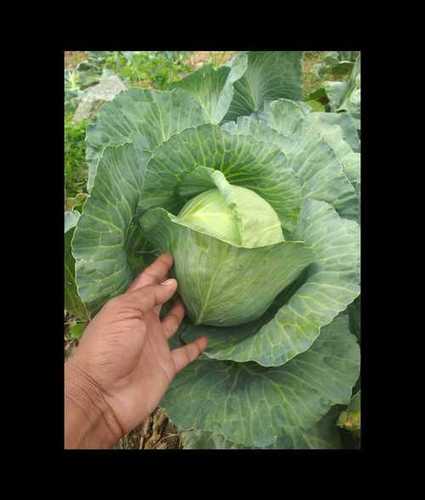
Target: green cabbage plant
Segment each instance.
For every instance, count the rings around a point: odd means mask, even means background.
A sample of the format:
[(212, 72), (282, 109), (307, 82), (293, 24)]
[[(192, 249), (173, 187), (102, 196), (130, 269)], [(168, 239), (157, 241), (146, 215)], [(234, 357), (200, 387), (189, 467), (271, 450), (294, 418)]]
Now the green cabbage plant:
[(319, 79), (323, 79), (326, 75), (343, 76), (350, 72), (352, 69), (357, 57), (361, 53), (358, 51), (329, 51), (324, 54), (322, 62), (314, 66), (314, 72)]
[(351, 399), (359, 374), (360, 355), (357, 336), (351, 334), (349, 307), (360, 294), (360, 244), (359, 221), (360, 172), (359, 141), (355, 124), (346, 114), (313, 112), (302, 100), (302, 52), (242, 52), (222, 67), (204, 66), (166, 91), (130, 89), (103, 106), (87, 133), (88, 189), (90, 193), (71, 239), (78, 295), (92, 315), (110, 298), (125, 291), (133, 279), (161, 252), (172, 252), (179, 293), (189, 313), (172, 342), (173, 347), (205, 334), (210, 341), (206, 352), (177, 376), (160, 404), (181, 432), (185, 448), (335, 448), (342, 447), (337, 419)]
[(312, 105), (323, 106), (330, 111), (334, 113), (343, 113), (348, 115), (348, 119), (352, 120), (359, 131), (360, 129), (361, 84), (361, 55), (359, 54), (352, 65), (351, 73), (348, 77), (341, 81), (324, 81), (320, 87), (308, 96), (308, 100)]

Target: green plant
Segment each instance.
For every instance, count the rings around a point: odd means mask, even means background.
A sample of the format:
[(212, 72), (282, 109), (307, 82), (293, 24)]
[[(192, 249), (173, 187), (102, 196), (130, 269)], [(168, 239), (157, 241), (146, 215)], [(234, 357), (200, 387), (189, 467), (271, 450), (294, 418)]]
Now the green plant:
[(343, 429), (352, 433), (353, 438), (357, 443), (360, 439), (361, 425), (361, 393), (359, 390), (352, 398), (349, 404), (346, 409), (342, 411), (338, 418), (337, 425)]
[(360, 56), (358, 56), (353, 67), (349, 78), (347, 81), (339, 82), (325, 82), (324, 87), (329, 100), (330, 111), (347, 112), (352, 116), (356, 123), (359, 130), (360, 128), (360, 110), (361, 92), (360, 88), (361, 78), (361, 61)]
[(112, 52), (104, 51), (87, 51), (87, 59), (79, 63), (74, 71), (78, 74), (78, 81), (79, 87), (83, 90), (99, 82), (104, 68)]
[(332, 79), (340, 79), (349, 75), (359, 54), (359, 51), (331, 51), (325, 53), (322, 62), (315, 65), (314, 70), (318, 78), (322, 79), (326, 77), (332, 77)]
[(325, 109), (332, 112), (342, 113), (347, 113), (352, 119), (360, 131), (360, 117), (361, 95), (360, 85), (361, 83), (361, 57), (359, 54), (355, 61), (351, 66), (352, 69), (348, 79), (341, 81), (324, 81), (319, 88), (306, 97), (310, 104), (315, 103), (319, 103)]
[(186, 63), (187, 53), (183, 52), (137, 51), (133, 52), (115, 52), (105, 59), (105, 67), (113, 71), (130, 84), (146, 87), (152, 87), (158, 89), (164, 89), (192, 70), (191, 67)]
[(75, 110), (82, 93), (79, 86), (79, 78), (77, 70), (65, 70), (64, 75), (64, 107), (65, 115), (71, 115)]
[(67, 197), (74, 197), (79, 193), (86, 190), (87, 174), (87, 166), (85, 158), (85, 139), (87, 124), (86, 120), (74, 125), (72, 121), (72, 114), (68, 114), (65, 118), (64, 133), (65, 172), (65, 189)]
[(337, 448), (343, 446), (337, 420), (344, 406), (348, 405), (359, 376), (359, 347), (357, 337), (349, 331), (359, 307), (348, 308), (360, 294), (359, 204), (360, 180), (359, 144), (356, 127), (346, 114), (314, 112), (302, 100), (302, 52), (251, 52), (237, 54), (229, 63), (216, 69), (208, 64), (180, 81), (169, 91), (129, 89), (104, 106), (87, 132), (88, 187), (89, 195), (72, 237), (72, 254), (75, 260), (75, 278), (79, 297), (92, 315), (109, 299), (125, 291), (132, 279), (160, 253), (168, 250), (174, 257), (174, 271), (188, 315), (171, 344), (175, 346), (206, 334), (210, 343), (204, 355), (175, 378), (161, 405), (183, 434), (185, 447), (268, 448)]
[[(78, 294), (75, 281), (75, 261), (71, 251), (71, 242), (74, 232), (76, 226), (80, 216), (80, 212), (76, 210), (70, 210), (65, 212), (64, 217), (64, 241), (65, 253), (64, 257), (65, 263), (65, 293), (64, 298), (65, 312), (77, 319), (84, 322), (88, 320), (90, 316), (88, 311)], [(73, 325), (75, 327), (75, 321)]]

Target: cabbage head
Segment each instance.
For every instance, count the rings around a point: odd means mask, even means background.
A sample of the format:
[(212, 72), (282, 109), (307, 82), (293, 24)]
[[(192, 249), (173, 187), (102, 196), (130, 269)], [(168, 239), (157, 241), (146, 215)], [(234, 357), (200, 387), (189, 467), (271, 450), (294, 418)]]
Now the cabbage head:
[(79, 297), (92, 315), (110, 298), (125, 291), (133, 279), (163, 251), (172, 253), (179, 292), (188, 313), (177, 335), (170, 342), (173, 347), (206, 334), (210, 341), (205, 353), (176, 377), (160, 404), (183, 434), (185, 447), (268, 448), (337, 448), (342, 446), (337, 418), (349, 403), (359, 375), (360, 354), (357, 337), (350, 332), (351, 305), (360, 294), (360, 243), (359, 218), (360, 172), (359, 142), (356, 125), (349, 113), (314, 113), (302, 100), (302, 52), (275, 52), (242, 52), (218, 69), (206, 65), (165, 91), (133, 89), (122, 92), (103, 106), (87, 133), (88, 189), (90, 194), (72, 237), (72, 253), (75, 260), (75, 276)]

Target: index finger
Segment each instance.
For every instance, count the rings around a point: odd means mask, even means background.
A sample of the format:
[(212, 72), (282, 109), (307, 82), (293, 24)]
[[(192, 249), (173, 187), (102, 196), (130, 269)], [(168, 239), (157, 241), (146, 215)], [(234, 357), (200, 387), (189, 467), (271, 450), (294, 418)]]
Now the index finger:
[(167, 278), (168, 273), (171, 268), (173, 264), (173, 258), (170, 253), (165, 253), (160, 256), (137, 277), (133, 282), (128, 289), (128, 291), (132, 291), (136, 290), (145, 286), (159, 284)]

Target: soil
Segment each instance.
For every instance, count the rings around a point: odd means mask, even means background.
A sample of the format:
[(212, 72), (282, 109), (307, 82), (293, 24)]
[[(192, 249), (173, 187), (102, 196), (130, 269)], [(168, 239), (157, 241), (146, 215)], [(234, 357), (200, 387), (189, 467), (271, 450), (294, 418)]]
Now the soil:
[(180, 436), (175, 426), (171, 423), (163, 409), (157, 407), (147, 420), (131, 432), (122, 438), (114, 449), (182, 449)]

